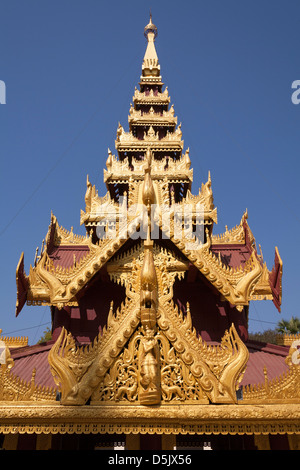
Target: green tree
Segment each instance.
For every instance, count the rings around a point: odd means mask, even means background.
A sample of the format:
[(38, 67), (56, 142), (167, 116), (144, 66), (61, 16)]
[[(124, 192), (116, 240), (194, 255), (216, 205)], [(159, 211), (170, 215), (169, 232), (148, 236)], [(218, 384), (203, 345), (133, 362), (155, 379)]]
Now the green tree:
[(273, 344), (277, 344), (276, 342), (276, 338), (278, 334), (279, 333), (275, 330), (273, 330), (269, 329), (262, 332), (253, 333), (249, 333), (249, 339), (252, 340), (256, 341), (269, 343)]
[(278, 323), (277, 329), (276, 329), (278, 333), (285, 334), (296, 334), (300, 332), (300, 319), (292, 316), (290, 320), (288, 321), (283, 319), (279, 322)]
[(38, 344), (40, 344), (51, 340), (52, 338), (52, 333), (49, 327), (47, 327), (47, 328), (44, 332), (44, 336), (42, 336), (38, 342)]

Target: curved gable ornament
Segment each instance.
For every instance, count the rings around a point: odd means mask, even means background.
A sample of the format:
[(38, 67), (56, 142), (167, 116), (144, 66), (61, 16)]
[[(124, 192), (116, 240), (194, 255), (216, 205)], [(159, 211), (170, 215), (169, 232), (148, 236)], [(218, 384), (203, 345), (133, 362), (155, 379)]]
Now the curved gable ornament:
[(219, 345), (209, 346), (198, 336), (192, 324), (189, 308), (185, 317), (173, 303), (172, 278), (163, 265), (156, 270), (158, 297), (158, 307), (156, 311), (156, 322), (151, 313), (151, 322), (145, 320), (145, 307), (140, 303), (143, 297), (139, 280), (143, 268), (136, 263), (132, 270), (132, 282), (127, 291), (126, 303), (114, 314), (111, 306), (107, 321), (107, 325), (91, 345), (76, 347), (74, 340), (64, 329), (49, 353), (49, 363), (55, 380), (61, 391), (61, 403), (65, 405), (83, 405), (90, 399), (92, 404), (103, 405), (111, 403), (154, 405), (171, 402), (181, 404), (192, 403), (237, 403), (236, 392), (250, 354), (233, 326), (227, 331)]

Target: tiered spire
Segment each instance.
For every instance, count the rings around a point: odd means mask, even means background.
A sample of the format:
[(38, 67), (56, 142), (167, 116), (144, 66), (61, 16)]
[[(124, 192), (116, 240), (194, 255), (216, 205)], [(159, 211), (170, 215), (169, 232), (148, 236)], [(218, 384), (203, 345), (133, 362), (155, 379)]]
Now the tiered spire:
[[(145, 177), (152, 192), (151, 204), (171, 206), (175, 203), (183, 203), (187, 197), (190, 204), (191, 188), (193, 177), (189, 149), (183, 152), (184, 144), (182, 137), (181, 124), (178, 125), (174, 110), (174, 106), (170, 104), (170, 98), (167, 87), (163, 88), (159, 62), (155, 46), (155, 40), (157, 36), (157, 28), (152, 21), (151, 13), (150, 20), (144, 29), (144, 34), (147, 40), (147, 46), (142, 65), (142, 72), (139, 84), (139, 89), (135, 88), (133, 99), (130, 105), (128, 120), (129, 130), (125, 131), (123, 126), (119, 122), (115, 144), (117, 155), (108, 150), (108, 156), (104, 173), (104, 179), (108, 192), (105, 200), (98, 197), (95, 190), (86, 192), (91, 196), (86, 197), (86, 212), (82, 212), (81, 219), (89, 231), (91, 226), (95, 226), (101, 221), (92, 208), (98, 208), (104, 203), (118, 204), (121, 196), (125, 197), (128, 209), (131, 204), (144, 203), (145, 184), (143, 184)], [(211, 185), (204, 185), (205, 194), (200, 191), (193, 202), (204, 202), (209, 199), (209, 204), (205, 204), (205, 216), (211, 226), (216, 220), (216, 211), (213, 207)], [(207, 199), (207, 190), (211, 192)], [(146, 157), (150, 154), (151, 158)]]
[[(104, 176), (107, 192), (102, 198), (88, 178), (85, 199), (85, 211), (81, 211), (81, 223), (85, 225), (87, 232), (86, 237), (79, 237), (62, 229), (53, 215), (41, 256), (37, 257), (28, 277), (24, 270), (24, 254), (21, 255), (16, 274), (18, 293), (16, 315), (20, 312), (25, 302), (44, 304), (60, 308), (77, 306), (79, 296), (84, 295), (83, 288), (106, 266), (101, 275), (108, 269), (112, 274), (114, 268), (106, 264), (121, 250), (138, 245), (140, 238), (145, 240), (144, 251), (149, 262), (156, 249), (163, 250), (168, 246), (175, 246), (189, 264), (180, 263), (180, 272), (189, 270), (189, 282), (201, 274), (219, 292), (220, 296), (241, 311), (254, 299), (271, 298), (280, 309), (282, 261), (276, 251), (274, 270), (270, 273), (256, 249), (254, 239), (244, 216), (239, 227), (216, 238), (212, 234), (213, 226), (217, 221), (217, 211), (214, 205), (210, 176), (195, 195), (190, 192), (193, 178), (189, 149), (183, 150), (181, 126), (177, 121), (167, 88), (163, 89), (159, 64), (154, 42), (157, 35), (157, 29), (150, 16), (150, 22), (145, 28), (147, 43), (139, 86), (135, 91), (129, 114), (129, 128), (128, 133), (119, 123), (116, 140), (116, 156), (109, 149)], [(152, 219), (152, 204), (156, 205), (158, 217)], [(199, 204), (203, 210), (203, 216), (193, 209)], [(201, 238), (200, 243), (193, 245), (191, 238)], [(232, 256), (231, 246), (240, 254)], [(187, 205), (189, 210), (180, 221)], [(146, 223), (145, 206), (148, 218)], [(147, 272), (150, 264), (146, 262)], [(69, 250), (72, 254), (70, 262)]]

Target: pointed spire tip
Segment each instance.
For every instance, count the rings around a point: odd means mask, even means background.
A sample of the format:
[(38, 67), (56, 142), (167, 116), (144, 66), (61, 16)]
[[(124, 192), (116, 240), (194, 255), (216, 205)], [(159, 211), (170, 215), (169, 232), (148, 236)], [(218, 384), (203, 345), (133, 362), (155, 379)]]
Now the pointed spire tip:
[(150, 8), (150, 18), (149, 23), (145, 26), (144, 31), (144, 35), (148, 40), (148, 33), (152, 32), (154, 35), (154, 39), (156, 38), (158, 33), (157, 28), (153, 23), (152, 20), (152, 13)]

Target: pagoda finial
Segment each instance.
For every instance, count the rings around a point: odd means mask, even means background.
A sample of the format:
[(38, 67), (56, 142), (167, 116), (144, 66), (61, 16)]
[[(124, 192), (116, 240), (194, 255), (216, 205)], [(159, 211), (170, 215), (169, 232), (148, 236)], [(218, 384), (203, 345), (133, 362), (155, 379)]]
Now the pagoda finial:
[(154, 35), (153, 41), (156, 38), (158, 33), (157, 28), (153, 23), (152, 21), (152, 17), (151, 8), (150, 11), (150, 18), (149, 23), (145, 26), (144, 31), (144, 35), (148, 40), (149, 43), (149, 38), (148, 34), (151, 33), (155, 34)]
[(160, 67), (154, 43), (157, 36), (157, 27), (153, 24), (152, 19), (152, 15), (150, 11), (150, 19), (149, 23), (145, 26), (144, 31), (144, 35), (147, 40), (147, 47), (144, 58), (142, 68), (142, 74), (144, 77), (151, 76), (160, 76)]

